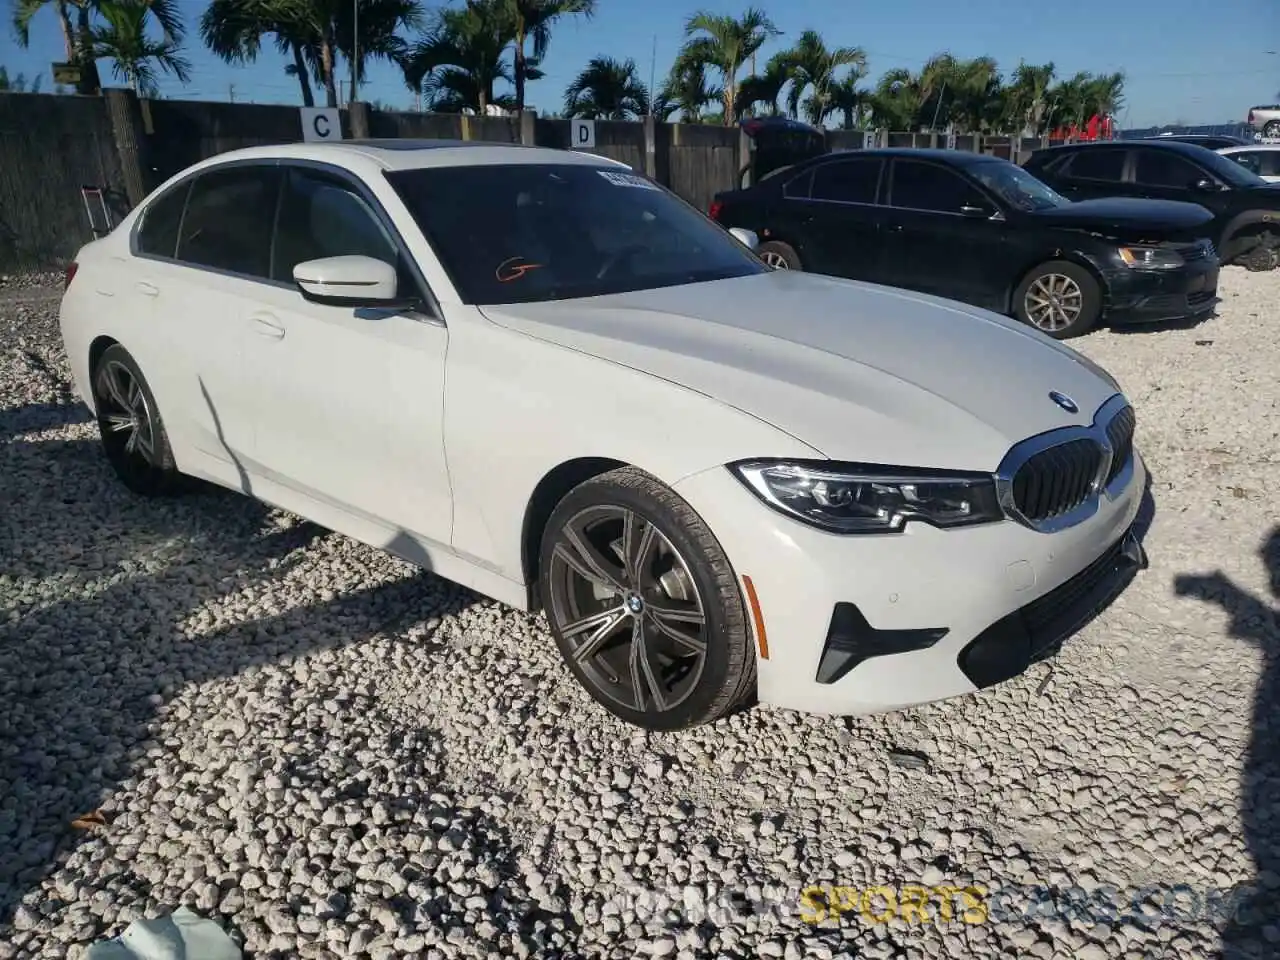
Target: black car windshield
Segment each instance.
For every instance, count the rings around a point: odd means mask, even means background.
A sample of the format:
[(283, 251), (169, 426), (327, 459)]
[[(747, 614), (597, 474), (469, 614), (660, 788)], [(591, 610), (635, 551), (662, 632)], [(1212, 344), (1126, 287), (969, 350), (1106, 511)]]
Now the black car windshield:
[(1009, 205), (1022, 211), (1035, 211), (1051, 209), (1068, 205), (1071, 201), (1061, 195), (1021, 167), (1003, 160), (990, 160), (971, 164), (968, 172)]
[(462, 298), (468, 303), (493, 305), (577, 298), (723, 279), (768, 272), (769, 268), (725, 230), (663, 188), (623, 168), (580, 164), (487, 164), (425, 168), (386, 174), (435, 251)]

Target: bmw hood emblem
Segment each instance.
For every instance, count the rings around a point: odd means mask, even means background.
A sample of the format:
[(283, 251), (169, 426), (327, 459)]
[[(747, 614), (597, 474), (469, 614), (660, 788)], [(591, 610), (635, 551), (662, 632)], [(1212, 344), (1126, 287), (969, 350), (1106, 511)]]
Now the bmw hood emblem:
[(1079, 410), (1078, 406), (1069, 396), (1057, 391), (1051, 391), (1048, 395), (1051, 400), (1061, 408), (1071, 414), (1076, 414)]

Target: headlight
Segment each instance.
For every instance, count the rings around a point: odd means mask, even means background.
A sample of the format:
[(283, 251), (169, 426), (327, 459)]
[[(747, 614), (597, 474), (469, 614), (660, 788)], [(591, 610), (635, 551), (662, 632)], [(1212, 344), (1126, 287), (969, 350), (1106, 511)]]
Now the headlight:
[(732, 472), (769, 506), (798, 520), (830, 532), (846, 534), (898, 532), (910, 521), (922, 521), (941, 528), (1003, 520), (992, 476), (981, 474), (958, 474), (901, 468), (897, 469), (819, 461), (802, 462), (770, 461), (743, 461), (728, 466)]
[(1184, 265), (1184, 259), (1175, 251), (1167, 248), (1144, 246), (1125, 246), (1119, 248), (1118, 253), (1122, 261), (1130, 268), (1152, 270), (1165, 270), (1176, 269)]

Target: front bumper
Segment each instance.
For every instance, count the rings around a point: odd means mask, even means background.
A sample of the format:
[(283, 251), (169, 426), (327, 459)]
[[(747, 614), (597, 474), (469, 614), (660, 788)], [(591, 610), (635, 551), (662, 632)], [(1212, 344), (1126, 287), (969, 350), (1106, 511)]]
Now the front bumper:
[(1013, 677), (1047, 655), (1122, 591), (1145, 560), (1132, 532), (1146, 486), (1146, 468), (1136, 453), (1126, 480), (1087, 521), (1054, 533), (1041, 533), (1012, 521), (945, 531), (915, 523), (895, 535), (839, 536), (813, 529), (771, 511), (724, 469), (705, 471), (675, 485), (709, 524), (726, 551), (738, 577), (749, 575), (767, 637), (767, 656), (758, 656), (760, 702), (815, 713), (850, 715), (887, 711), (968, 693)]
[(1220, 264), (1217, 257), (1207, 257), (1171, 271), (1148, 271), (1125, 268), (1108, 272), (1105, 276), (1108, 287), (1107, 321), (1115, 325), (1150, 323), (1190, 319), (1209, 313), (1217, 303), (1217, 292)]

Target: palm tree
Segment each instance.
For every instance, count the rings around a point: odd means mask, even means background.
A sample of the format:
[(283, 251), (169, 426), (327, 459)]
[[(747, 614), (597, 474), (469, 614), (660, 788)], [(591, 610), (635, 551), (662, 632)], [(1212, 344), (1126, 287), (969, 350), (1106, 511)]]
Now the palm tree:
[(806, 90), (811, 91), (808, 99), (804, 104), (806, 117), (813, 125), (820, 125), (832, 109), (831, 92), (838, 81), (837, 74), (846, 67), (853, 67), (855, 71), (864, 70), (866, 63), (865, 51), (855, 47), (843, 47), (830, 51), (817, 31), (806, 30), (801, 35), (795, 46), (782, 55), (790, 85), (787, 98), (788, 113), (793, 117), (798, 117), (802, 98)]
[(608, 57), (595, 57), (567, 88), (564, 101), (564, 113), (571, 117), (623, 120), (639, 118), (649, 112), (649, 97), (647, 88), (641, 80), (634, 60), (619, 61)]
[(708, 81), (705, 64), (691, 63), (676, 63), (653, 103), (653, 113), (665, 123), (678, 110), (684, 123), (699, 123), (707, 105), (721, 101), (723, 90)]
[(93, 56), (113, 60), (113, 71), (117, 78), (124, 80), (137, 95), (154, 96), (157, 92), (157, 71), (176, 76), (183, 84), (190, 81), (190, 63), (179, 54), (180, 41), (166, 29), (160, 39), (148, 35), (148, 28), (154, 13), (152, 0), (112, 0), (99, 3), (97, 12), (104, 22), (92, 29)]
[(1008, 108), (1006, 119), (1015, 129), (1019, 136), (1030, 130), (1032, 136), (1042, 136), (1049, 107), (1048, 96), (1055, 72), (1055, 64), (1031, 65), (1021, 62), (1014, 72), (1012, 82), (1007, 88)]
[(0, 66), (0, 92), (33, 93), (39, 93), (42, 77), (38, 75), (29, 83), (24, 73), (19, 73), (13, 78), (9, 77), (7, 70), (4, 66)]
[(285, 71), (298, 79), (304, 104), (309, 107), (314, 105), (314, 98), (309, 78), (312, 71), (308, 64), (317, 59), (301, 24), (288, 18), (291, 13), (287, 5), (276, 0), (213, 0), (198, 21), (201, 38), (210, 51), (228, 63), (244, 63), (256, 61), (264, 37), (272, 36), (278, 51), (291, 57), (293, 61)]
[(776, 117), (781, 114), (779, 103), (782, 92), (789, 79), (787, 58), (785, 51), (770, 58), (763, 72), (751, 74), (744, 78), (738, 86), (735, 102), (735, 111), (738, 116), (750, 116), (762, 114)]
[(483, 114), (489, 104), (511, 106), (514, 98), (495, 96), (494, 86), (499, 80), (511, 81), (512, 75), (505, 56), (514, 36), (512, 21), (502, 15), (501, 0), (474, 0), (462, 8), (449, 8), (439, 11), (435, 25), (425, 37), (412, 46), (400, 61), (405, 80), (409, 89), (423, 94), (430, 109), (442, 112), (459, 112), (470, 107)]
[(863, 111), (871, 104), (871, 93), (865, 88), (859, 87), (858, 83), (864, 75), (861, 69), (851, 70), (840, 80), (835, 83), (830, 92), (830, 104), (832, 109), (842, 114), (842, 129), (850, 130), (859, 128), (863, 120)]
[[(572, 15), (593, 16), (596, 8), (595, 0), (504, 0), (501, 13), (511, 20), (515, 94), (515, 109), (524, 110), (526, 106), (526, 81), (536, 78), (531, 74), (546, 55), (550, 40), (551, 26), (562, 17)], [(527, 42), (531, 38), (533, 42), (532, 59), (528, 55)]]
[(923, 94), (920, 78), (905, 68), (895, 68), (883, 74), (870, 98), (871, 113), (877, 126), (893, 130), (909, 130), (916, 126), (923, 100)]
[(737, 76), (740, 69), (770, 37), (780, 35), (780, 31), (762, 10), (751, 6), (738, 18), (699, 10), (687, 20), (685, 27), (686, 42), (677, 57), (678, 62), (698, 62), (714, 68), (720, 72), (723, 84), (724, 124), (731, 125), (737, 121)]

